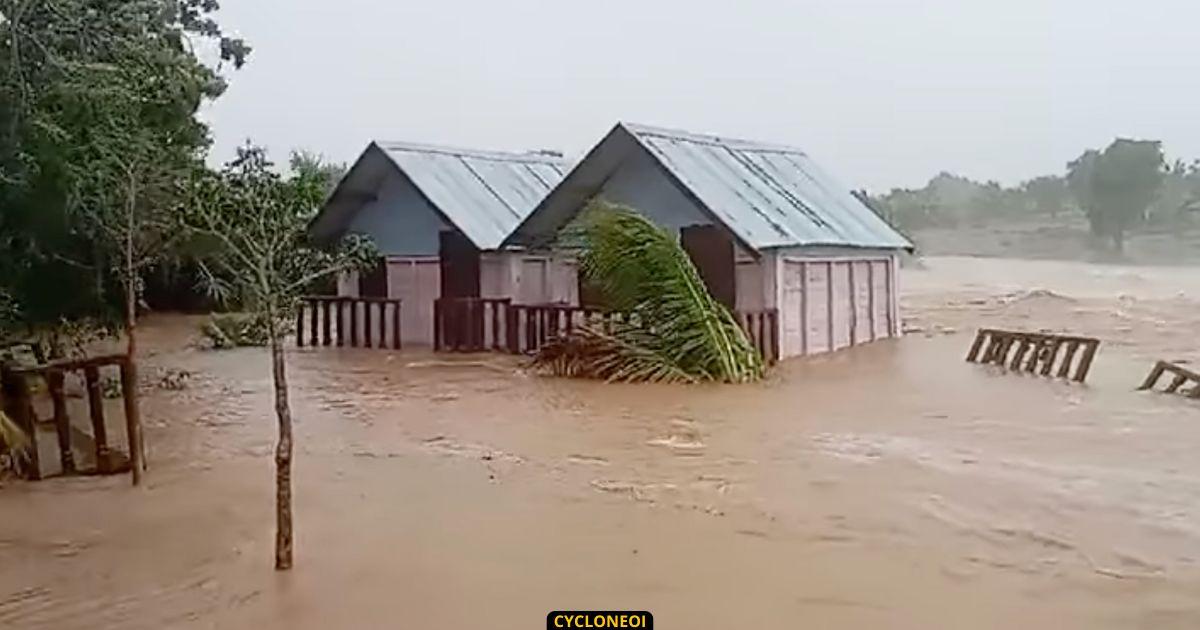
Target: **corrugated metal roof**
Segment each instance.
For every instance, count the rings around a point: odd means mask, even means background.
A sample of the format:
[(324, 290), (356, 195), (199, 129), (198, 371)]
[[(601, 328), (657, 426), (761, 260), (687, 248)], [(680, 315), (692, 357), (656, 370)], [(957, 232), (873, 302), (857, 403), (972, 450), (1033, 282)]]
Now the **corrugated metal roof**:
[(892, 248), (912, 248), (911, 243), (853, 195), (850, 188), (837, 182), (803, 152), (796, 148), (623, 123), (623, 127), (704, 205), (745, 243), (756, 249), (791, 246), (816, 245)]
[(503, 241), (533, 209), (546, 193), (562, 179), (566, 165), (565, 161), (555, 156), (532, 153), (523, 154), (479, 151), (409, 143), (377, 142), (378, 146), (429, 200), (435, 206), (478, 247), (484, 250), (497, 249)]

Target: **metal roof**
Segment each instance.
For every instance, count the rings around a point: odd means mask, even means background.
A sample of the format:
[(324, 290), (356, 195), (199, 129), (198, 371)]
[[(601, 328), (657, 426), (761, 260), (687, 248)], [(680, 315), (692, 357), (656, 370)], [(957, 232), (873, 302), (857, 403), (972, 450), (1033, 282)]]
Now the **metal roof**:
[(519, 154), (470, 150), (409, 143), (377, 142), (378, 146), (411, 181), (419, 191), (480, 249), (497, 249), (502, 242), (533, 209), (546, 193), (562, 179), (567, 162), (556, 156), (533, 153)]
[(816, 245), (885, 248), (911, 248), (912, 244), (851, 193), (851, 189), (830, 176), (802, 151), (796, 148), (625, 123), (617, 126), (628, 132), (687, 190), (744, 242), (755, 249), (778, 247)]
[(319, 242), (339, 237), (362, 207), (375, 198), (388, 173), (398, 170), (437, 211), (482, 250), (497, 250), (503, 241), (562, 178), (567, 164), (561, 157), (540, 153), (507, 153), (398, 142), (372, 142), (343, 179), (310, 225), (310, 232)]

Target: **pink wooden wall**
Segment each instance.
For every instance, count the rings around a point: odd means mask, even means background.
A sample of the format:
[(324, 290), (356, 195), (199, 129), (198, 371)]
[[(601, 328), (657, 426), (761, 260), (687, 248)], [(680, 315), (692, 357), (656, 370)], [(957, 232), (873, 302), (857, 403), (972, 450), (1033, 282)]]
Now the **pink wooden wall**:
[[(534, 304), (557, 303), (579, 304), (574, 262), (563, 258), (527, 255), (517, 252), (485, 252), (480, 257), (480, 297), (493, 298), (512, 297), (514, 303)], [(440, 296), (440, 266), (438, 257), (420, 256), (416, 257), (387, 257), (388, 297), (402, 299), (401, 339), (405, 345), (432, 345), (434, 301)], [(338, 279), (338, 296), (358, 296), (358, 274), (348, 272)], [(358, 318), (360, 329), (364, 322), (361, 312)]]
[[(768, 252), (758, 259), (740, 258), (737, 263), (737, 310), (744, 311), (779, 308), (781, 358), (821, 353), (900, 335), (897, 293), (897, 257), (882, 255), (860, 258), (800, 258)], [(481, 295), (493, 298), (511, 297), (517, 304), (578, 303), (577, 267), (574, 261), (560, 257), (530, 255), (519, 252), (487, 252), (481, 258)], [(388, 257), (389, 297), (402, 299), (402, 339), (405, 344), (426, 345), (432, 344), (433, 304), (440, 291), (440, 269), (437, 257)], [(348, 273), (339, 279), (339, 295), (357, 295), (357, 275)]]
[[(432, 345), (433, 335), (433, 303), (440, 291), (440, 267), (438, 257), (387, 257), (388, 283), (388, 297), (401, 299), (401, 339), (403, 345)], [(341, 274), (338, 280), (338, 296), (359, 296), (357, 272)], [(357, 315), (357, 330), (365, 330), (365, 316), (360, 306)], [(373, 310), (371, 314), (373, 331), (379, 331), (378, 311)], [(349, 322), (350, 307), (344, 304), (342, 321)], [(386, 346), (391, 347), (391, 337), (389, 333), (385, 337)], [(390, 307), (385, 317), (391, 317)]]
[(899, 335), (896, 283), (896, 257), (890, 256), (858, 259), (784, 257), (773, 261), (764, 256), (764, 267), (776, 270), (781, 277), (779, 292), (782, 358), (826, 352)]

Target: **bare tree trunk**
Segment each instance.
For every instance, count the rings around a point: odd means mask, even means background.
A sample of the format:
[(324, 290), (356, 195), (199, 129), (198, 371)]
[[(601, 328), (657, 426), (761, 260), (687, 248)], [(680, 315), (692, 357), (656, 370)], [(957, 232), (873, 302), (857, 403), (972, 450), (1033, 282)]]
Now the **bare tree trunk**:
[[(137, 281), (134, 257), (135, 217), (137, 188), (135, 179), (131, 175), (126, 203), (126, 218), (124, 252), (125, 316), (124, 328), (127, 342), (128, 370), (129, 387), (125, 394), (136, 396), (138, 385), (136, 320), (137, 296)], [(140, 484), (145, 466), (145, 455), (139, 404), (136, 399), (125, 406), (127, 416), (126, 421), (130, 436), (129, 446), (132, 475), (132, 481), (135, 486)]]
[(277, 526), (275, 550), (275, 570), (289, 570), (293, 563), (293, 536), (291, 462), (293, 451), (292, 421), (289, 403), (285, 361), (283, 347), (278, 335), (276, 319), (272, 311), (269, 325), (270, 343), (275, 400), (275, 407), (278, 423), (278, 442), (275, 455), (276, 471), (276, 510)]

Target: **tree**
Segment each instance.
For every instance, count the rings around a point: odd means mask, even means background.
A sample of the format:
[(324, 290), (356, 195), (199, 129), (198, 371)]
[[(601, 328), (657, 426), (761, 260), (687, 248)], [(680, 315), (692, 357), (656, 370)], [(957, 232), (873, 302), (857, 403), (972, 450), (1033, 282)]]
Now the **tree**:
[(1051, 175), (1038, 177), (1027, 181), (1021, 185), (1021, 189), (1032, 203), (1035, 212), (1042, 215), (1047, 215), (1051, 218), (1056, 218), (1065, 208), (1070, 195), (1066, 182), (1063, 178)]
[(540, 349), (534, 363), (560, 375), (602, 378), (612, 381), (652, 381), (685, 382), (705, 381), (744, 382), (760, 379), (764, 371), (762, 359), (726, 307), (711, 297), (692, 261), (674, 237), (628, 207), (594, 201), (565, 238), (581, 246), (580, 273), (598, 293), (605, 308), (623, 316), (610, 330), (584, 324)]
[[(219, 68), (202, 63), (192, 51), (193, 44), (216, 43), (221, 60), (240, 68), (250, 51), (243, 41), (225, 36), (212, 17), (219, 4), (213, 0), (0, 0), (0, 179), (0, 250), (11, 257), (2, 279), (21, 306), (21, 313), (28, 327), (50, 326), (89, 315), (107, 319), (124, 308), (127, 329), (131, 334), (141, 272), (162, 250), (159, 231), (142, 215), (172, 207), (172, 183), (187, 164), (200, 164), (209, 142), (207, 127), (195, 117), (202, 102), (220, 96), (225, 86)], [(113, 285), (124, 289), (125, 300), (116, 300)]]
[(303, 150), (297, 150), (292, 153), (289, 160), (290, 171), (293, 176), (309, 181), (320, 182), (326, 197), (330, 195), (347, 172), (348, 168), (346, 164), (327, 161), (322, 155)]
[(1159, 223), (1172, 223), (1185, 219), (1188, 212), (1200, 208), (1200, 161), (1194, 161), (1189, 164), (1181, 160), (1176, 160), (1164, 171), (1164, 178), (1158, 196), (1150, 210), (1150, 219)]
[(1086, 212), (1093, 234), (1098, 237), (1111, 239), (1115, 252), (1119, 255), (1123, 253), (1125, 233), (1131, 227), (1144, 220), (1147, 209), (1156, 198), (1164, 176), (1164, 160), (1160, 141), (1117, 139), (1102, 152), (1090, 150), (1068, 164), (1068, 185), (1080, 206)]
[(293, 451), (292, 420), (288, 394), (283, 338), (301, 293), (312, 281), (344, 271), (370, 269), (377, 255), (368, 242), (353, 236), (331, 252), (312, 247), (306, 239), (307, 219), (323, 200), (323, 182), (301, 176), (285, 180), (274, 172), (262, 149), (247, 145), (221, 173), (199, 175), (189, 187), (189, 197), (182, 213), (189, 233), (207, 242), (210, 251), (204, 258), (225, 295), (238, 301), (244, 309), (265, 320), (268, 331), (278, 435), (275, 457), (276, 471), (276, 521), (275, 568), (284, 571), (293, 565), (291, 463)]

